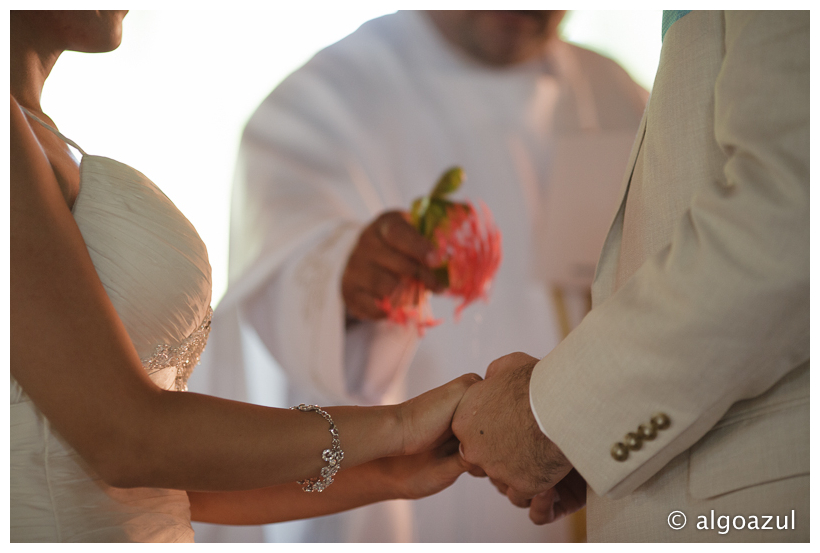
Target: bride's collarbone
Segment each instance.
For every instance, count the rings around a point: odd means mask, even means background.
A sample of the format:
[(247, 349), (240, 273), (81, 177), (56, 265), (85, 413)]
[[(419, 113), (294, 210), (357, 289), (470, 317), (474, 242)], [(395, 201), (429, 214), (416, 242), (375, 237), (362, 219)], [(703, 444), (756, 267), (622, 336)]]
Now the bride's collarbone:
[(73, 207), (80, 190), (80, 180), (79, 163), (73, 156), (67, 144), (51, 132), (46, 129), (35, 128), (34, 131), (44, 151), (53, 171), (59, 186), (69, 208)]

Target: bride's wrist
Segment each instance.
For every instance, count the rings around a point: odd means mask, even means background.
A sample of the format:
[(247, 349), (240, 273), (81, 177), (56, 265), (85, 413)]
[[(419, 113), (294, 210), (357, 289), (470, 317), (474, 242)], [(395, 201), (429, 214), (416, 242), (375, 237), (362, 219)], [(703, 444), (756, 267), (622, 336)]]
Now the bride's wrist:
[(368, 462), (375, 459), (397, 455), (402, 452), (403, 439), (400, 410), (396, 404), (386, 406), (362, 407), (331, 407), (326, 410), (332, 415), (338, 429), (341, 446), (345, 453), (342, 469)]
[(416, 443), (417, 439), (413, 432), (414, 426), (414, 416), (411, 404), (414, 400), (409, 400), (395, 406), (396, 408), (397, 429), (396, 433), (400, 438), (400, 444), (399, 449), (395, 455), (406, 455), (416, 453), (417, 445)]
[(402, 416), (403, 412), (402, 408), (402, 404), (385, 406), (384, 421), (387, 427), (388, 437), (386, 452), (384, 455), (380, 455), (379, 458), (400, 455), (404, 453), (405, 441), (404, 428)]

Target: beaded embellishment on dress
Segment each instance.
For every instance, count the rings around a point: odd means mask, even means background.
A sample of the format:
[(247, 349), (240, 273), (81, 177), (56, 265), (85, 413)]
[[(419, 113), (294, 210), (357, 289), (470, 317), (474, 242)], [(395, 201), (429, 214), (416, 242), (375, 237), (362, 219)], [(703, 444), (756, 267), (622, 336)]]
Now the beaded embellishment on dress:
[(149, 375), (170, 367), (176, 367), (177, 371), (175, 382), (175, 391), (187, 391), (187, 382), (194, 368), (199, 362), (201, 354), (207, 342), (213, 310), (209, 306), (204, 320), (196, 330), (177, 346), (172, 347), (166, 344), (158, 345), (151, 357), (145, 358), (141, 360), (143, 366)]

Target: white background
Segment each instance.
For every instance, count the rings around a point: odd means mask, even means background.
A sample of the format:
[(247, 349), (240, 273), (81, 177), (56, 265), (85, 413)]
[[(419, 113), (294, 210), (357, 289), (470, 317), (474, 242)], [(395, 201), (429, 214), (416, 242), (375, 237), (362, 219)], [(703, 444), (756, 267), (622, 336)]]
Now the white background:
[[(111, 157), (136, 168), (156, 183), (192, 222), (207, 245), (213, 270), (213, 306), (217, 304), (227, 286), (227, 252), (230, 187), (234, 161), (242, 128), (256, 107), (281, 80), (309, 59), (316, 51), (346, 36), (365, 21), (390, 12), (376, 9), (327, 10), (211, 11), (131, 11), (124, 20), (123, 44), (114, 53), (98, 54), (65, 53), (57, 63), (43, 93), (42, 106), (65, 134), (90, 153)], [(566, 39), (618, 60), (644, 87), (650, 89), (660, 54), (661, 11), (570, 11), (561, 29)]]

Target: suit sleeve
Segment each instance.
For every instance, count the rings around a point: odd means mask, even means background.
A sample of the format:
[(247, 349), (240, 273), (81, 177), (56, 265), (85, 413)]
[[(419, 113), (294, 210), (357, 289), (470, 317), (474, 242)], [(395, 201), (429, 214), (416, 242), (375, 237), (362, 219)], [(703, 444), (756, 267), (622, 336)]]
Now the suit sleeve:
[[(725, 55), (715, 86), (715, 137), (726, 158), (722, 182), (697, 188), (667, 247), (649, 259), (608, 299), (594, 308), (574, 332), (535, 367), (530, 386), (531, 406), (543, 432), (558, 445), (596, 493), (616, 498), (631, 492), (708, 432), (735, 402), (762, 394), (809, 356), (809, 17), (804, 13), (727, 12), (725, 18)], [(657, 412), (667, 413), (671, 426), (622, 463), (614, 460), (609, 449)]]

